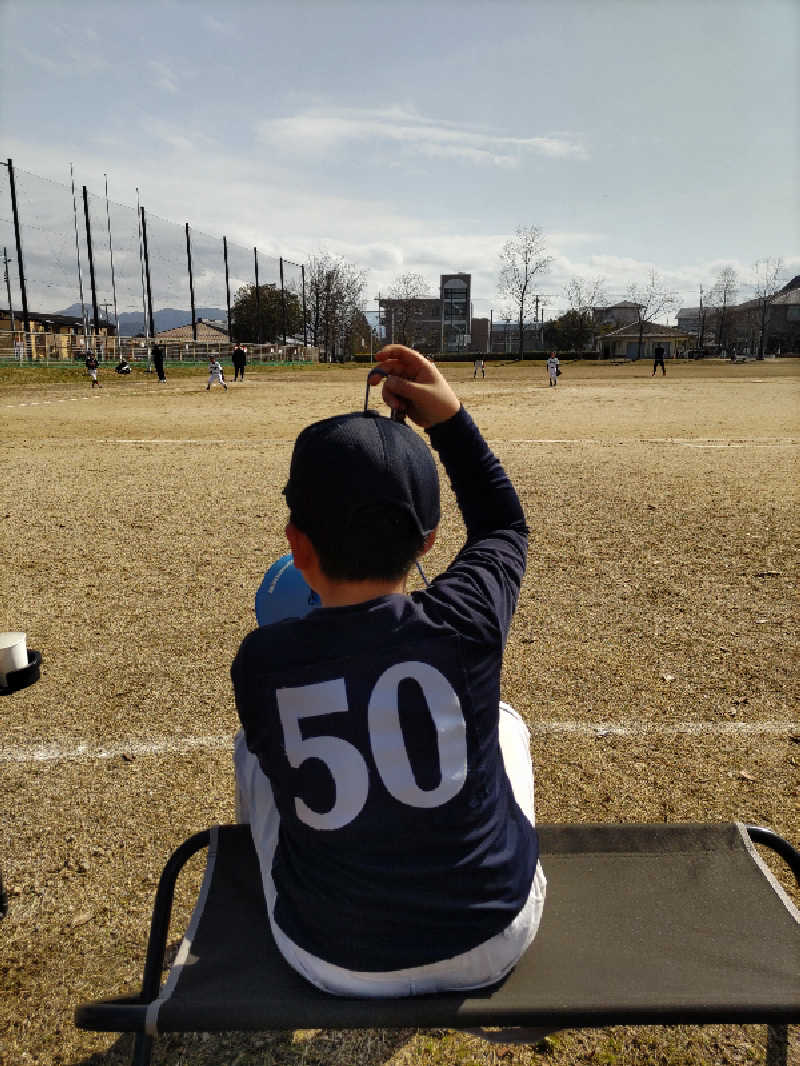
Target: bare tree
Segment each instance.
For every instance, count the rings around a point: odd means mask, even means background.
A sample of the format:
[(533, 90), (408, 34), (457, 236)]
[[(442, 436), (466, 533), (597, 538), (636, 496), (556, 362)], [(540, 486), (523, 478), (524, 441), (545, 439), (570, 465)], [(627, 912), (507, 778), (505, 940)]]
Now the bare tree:
[(534, 282), (537, 275), (546, 273), (553, 258), (546, 253), (543, 231), (535, 226), (521, 226), (516, 229), (515, 236), (505, 243), (500, 252), (500, 266), (498, 278), (498, 293), (501, 298), (510, 302), (515, 309), (519, 330), (519, 358), (524, 359), (524, 320), (530, 317), (531, 304), (535, 302)]
[(576, 351), (584, 347), (587, 339), (591, 334), (594, 309), (606, 305), (605, 279), (601, 277), (587, 279), (575, 276), (565, 285), (563, 290), (569, 306), (567, 311), (559, 320), (561, 331), (571, 348)]
[(709, 302), (715, 309), (718, 315), (717, 342), (721, 348), (725, 346), (726, 339), (725, 332), (727, 307), (734, 303), (738, 290), (738, 279), (736, 271), (733, 266), (727, 265), (718, 270), (715, 280), (709, 295)]
[(354, 332), (359, 332), (363, 316), (362, 307), (366, 285), (366, 274), (355, 265), (325, 253), (320, 253), (311, 258), (306, 265), (307, 304), (308, 322), (313, 344), (324, 351), (326, 359), (333, 357), (338, 347), (340, 355), (345, 347), (352, 344)]
[(430, 296), (430, 286), (420, 273), (407, 272), (397, 277), (384, 302), (391, 314), (392, 326), (392, 341), (413, 347), (417, 339), (417, 333), (414, 320), (415, 302), (421, 298)]
[(627, 288), (627, 297), (637, 306), (638, 324), (638, 339), (637, 358), (642, 356), (644, 326), (652, 319), (669, 312), (677, 304), (677, 296), (675, 292), (667, 288), (662, 278), (651, 268), (647, 282), (643, 284), (633, 283)]
[(753, 270), (754, 279), (753, 286), (756, 298), (759, 303), (759, 317), (760, 321), (758, 358), (762, 360), (767, 347), (769, 318), (768, 313), (769, 304), (780, 289), (780, 282), (783, 271), (783, 262), (781, 258), (768, 257), (757, 261), (754, 265)]

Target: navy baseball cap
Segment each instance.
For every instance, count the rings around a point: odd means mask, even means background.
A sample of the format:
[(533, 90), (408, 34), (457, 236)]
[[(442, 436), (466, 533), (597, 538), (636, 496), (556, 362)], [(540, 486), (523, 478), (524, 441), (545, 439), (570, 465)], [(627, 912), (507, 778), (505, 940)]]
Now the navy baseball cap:
[(425, 536), (438, 525), (440, 516), (439, 476), (432, 453), (426, 442), (412, 428), (370, 410), (331, 417), (309, 425), (297, 437), (291, 459), (289, 477), (284, 493), (291, 512), (299, 527), (307, 531), (330, 525), (349, 527), (358, 520), (358, 512), (366, 507), (372, 509), (378, 504), (406, 513), (421, 536)]

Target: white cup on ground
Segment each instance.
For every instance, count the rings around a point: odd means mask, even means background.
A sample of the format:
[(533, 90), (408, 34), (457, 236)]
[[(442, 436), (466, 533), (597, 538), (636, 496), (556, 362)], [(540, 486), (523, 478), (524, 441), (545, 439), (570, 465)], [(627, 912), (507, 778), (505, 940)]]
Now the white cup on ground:
[(22, 669), (28, 666), (28, 656), (26, 644), (26, 632), (6, 632), (0, 634), (0, 684), (6, 686), (6, 673)]

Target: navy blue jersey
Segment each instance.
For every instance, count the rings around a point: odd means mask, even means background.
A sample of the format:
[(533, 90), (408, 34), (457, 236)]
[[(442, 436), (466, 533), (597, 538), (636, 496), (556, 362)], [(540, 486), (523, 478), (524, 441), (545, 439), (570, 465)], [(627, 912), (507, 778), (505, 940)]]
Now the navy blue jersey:
[(247, 744), (271, 782), (281, 821), (272, 874), (277, 893), (275, 920), (288, 937), (311, 954), (347, 969), (376, 972), (422, 965), (460, 954), (497, 934), (512, 921), (527, 900), (538, 856), (537, 834), (516, 803), (503, 764), (498, 738), (500, 683), (503, 650), (525, 566), (528, 533), (517, 494), (464, 408), (429, 434), (448, 474), (467, 527), (467, 542), (449, 567), (426, 589), (407, 595), (387, 595), (353, 606), (316, 609), (301, 619), (289, 619), (254, 631), (244, 639), (232, 667), (233, 689)]

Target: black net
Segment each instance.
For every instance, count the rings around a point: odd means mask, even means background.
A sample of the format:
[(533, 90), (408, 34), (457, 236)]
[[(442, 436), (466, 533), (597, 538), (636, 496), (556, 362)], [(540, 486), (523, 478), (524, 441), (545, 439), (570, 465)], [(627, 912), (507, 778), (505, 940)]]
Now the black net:
[(235, 303), (236, 298), (243, 288), (254, 285), (255, 281), (254, 264), (254, 250), (227, 240), (228, 258), (228, 268), (231, 299), (231, 306)]
[[(14, 173), (29, 313), (81, 315), (81, 282), (83, 282), (83, 297), (86, 304), (88, 278), (88, 266), (83, 231), (83, 204), (80, 186), (76, 186), (74, 201), (71, 187), (45, 179), (15, 167)], [(75, 233), (76, 217), (80, 236), (80, 275)], [(10, 190), (7, 217), (11, 218)]]
[[(5, 253), (10, 261), (4, 266), (8, 271), (8, 278), (11, 291), (12, 306), (18, 311), (21, 306), (21, 300), (18, 279), (13, 221), (12, 217), (9, 170), (5, 167), (0, 165), (0, 255), (5, 248)], [(0, 306), (8, 310), (8, 290), (4, 273), (2, 279), (2, 293), (0, 297)]]
[[(190, 292), (185, 227), (165, 220), (145, 210), (146, 233), (153, 313), (167, 308), (184, 309), (190, 307)], [(160, 324), (157, 320), (154, 329), (159, 330)]]
[(227, 318), (227, 309), (223, 242), (221, 238), (211, 236), (191, 228), (190, 233), (191, 240), (192, 270), (196, 310), (197, 317), (218, 320)]
[(136, 208), (108, 201), (103, 197), (89, 194), (89, 205), (97, 297), (101, 315), (113, 323), (115, 312), (119, 319), (120, 335), (132, 335), (145, 332), (145, 322), (138, 218)]

